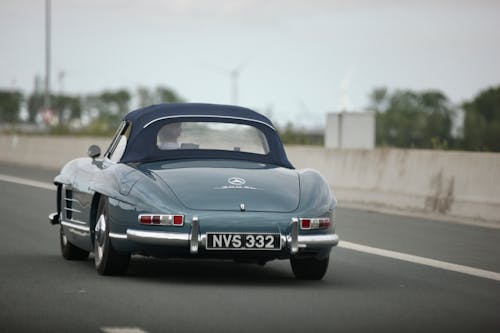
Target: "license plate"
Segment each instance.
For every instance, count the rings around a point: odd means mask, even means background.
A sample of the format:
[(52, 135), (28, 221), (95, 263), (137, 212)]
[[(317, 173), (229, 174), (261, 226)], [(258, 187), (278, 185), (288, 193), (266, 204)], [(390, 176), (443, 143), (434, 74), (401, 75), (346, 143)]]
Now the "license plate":
[(206, 248), (210, 250), (280, 250), (281, 246), (280, 238), (280, 234), (245, 233), (207, 233), (207, 241)]

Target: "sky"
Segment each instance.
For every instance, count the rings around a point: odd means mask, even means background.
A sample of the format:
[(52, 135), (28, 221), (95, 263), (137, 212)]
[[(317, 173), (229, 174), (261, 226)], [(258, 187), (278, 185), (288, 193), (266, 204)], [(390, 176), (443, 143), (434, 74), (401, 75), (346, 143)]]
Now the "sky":
[[(483, 89), (500, 84), (500, 1), (476, 0), (311, 0), (307, 1), (289, 0), (168, 0), (52, 0), (52, 57), (51, 86), (54, 91), (75, 94), (93, 93), (108, 89), (166, 86), (174, 90), (189, 102), (232, 103), (230, 71), (238, 68), (238, 93), (237, 104), (255, 109), (268, 115), (279, 124), (290, 122), (302, 127), (324, 127), (327, 112), (365, 110), (369, 105), (369, 94), (376, 88), (424, 90), (437, 89), (444, 92), (455, 105), (472, 98)], [(33, 92), (35, 75), (45, 76), (44, 31), (44, 0), (0, 0), (0, 89), (19, 89), (26, 93)]]

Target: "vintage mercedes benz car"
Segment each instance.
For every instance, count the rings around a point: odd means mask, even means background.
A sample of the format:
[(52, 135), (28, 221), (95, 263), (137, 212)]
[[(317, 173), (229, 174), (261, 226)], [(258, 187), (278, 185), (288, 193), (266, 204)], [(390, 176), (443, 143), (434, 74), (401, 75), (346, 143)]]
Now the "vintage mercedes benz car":
[(95, 266), (100, 275), (125, 274), (132, 254), (152, 256), (232, 259), (236, 261), (264, 263), (274, 259), (290, 259), (293, 272), (298, 279), (322, 279), (327, 270), (331, 248), (339, 242), (334, 230), (334, 214), (336, 201), (326, 181), (316, 172), (310, 169), (296, 170), (288, 160), (275, 127), (265, 116), (245, 108), (225, 105), (195, 104), (163, 104), (132, 111), (124, 117), (102, 159), (99, 147), (92, 145), (88, 151), (89, 157), (75, 159), (66, 164), (54, 181), (57, 188), (57, 211), (49, 216), (50, 223), (60, 226), (60, 244), (63, 258), (70, 260), (87, 259), (90, 251), (94, 253)]

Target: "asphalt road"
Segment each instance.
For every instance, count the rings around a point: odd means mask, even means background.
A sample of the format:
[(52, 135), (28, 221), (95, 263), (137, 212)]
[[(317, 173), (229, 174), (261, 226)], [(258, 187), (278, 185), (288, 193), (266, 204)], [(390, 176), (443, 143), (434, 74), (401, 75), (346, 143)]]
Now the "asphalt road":
[[(393, 332), (500, 332), (500, 280), (485, 278), (340, 247), (333, 250), (329, 272), (322, 282), (307, 282), (294, 280), (288, 261), (275, 261), (263, 266), (214, 261), (162, 260), (134, 256), (127, 275), (123, 277), (102, 277), (95, 272), (92, 259), (82, 262), (64, 261), (60, 255), (57, 228), (49, 225), (47, 215), (55, 209), (55, 191), (8, 181), (0, 180), (0, 332), (127, 332), (188, 332)], [(337, 229), (341, 240), (464, 266), (500, 273), (500, 229), (491, 229), (339, 208), (337, 214)], [(56, 172), (9, 165), (0, 165), (0, 175), (7, 175), (50, 183)]]

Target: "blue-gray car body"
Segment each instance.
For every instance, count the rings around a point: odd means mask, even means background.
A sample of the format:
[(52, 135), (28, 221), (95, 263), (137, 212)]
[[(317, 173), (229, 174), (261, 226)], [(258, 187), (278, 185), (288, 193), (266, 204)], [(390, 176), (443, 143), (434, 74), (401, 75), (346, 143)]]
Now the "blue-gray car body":
[[(293, 259), (328, 260), (332, 247), (339, 243), (335, 230), (335, 214), (336, 200), (326, 180), (317, 172), (311, 169), (296, 170), (288, 160), (276, 130), (269, 120), (256, 112), (241, 107), (204, 104), (162, 104), (134, 111), (125, 116), (102, 159), (96, 158), (95, 147), (89, 148), (90, 157), (78, 158), (67, 163), (53, 181), (57, 187), (57, 212), (51, 215), (52, 224), (59, 224), (65, 241), (84, 251), (95, 252), (97, 235), (103, 232), (103, 225), (99, 225), (99, 202), (105, 197), (109, 207), (105, 235), (116, 253), (167, 257), (218, 258), (264, 262), (275, 259)], [(232, 150), (202, 149), (203, 142), (185, 144), (188, 149), (158, 150), (159, 130), (173, 122), (191, 126), (195, 121), (199, 129), (206, 124), (241, 125), (252, 127), (264, 144), (264, 153), (245, 153), (238, 146)], [(182, 216), (182, 225), (141, 223), (140, 215), (152, 216), (157, 214)], [(266, 235), (276, 235), (272, 248), (257, 243)], [(208, 242), (220, 236), (220, 244), (213, 248)], [(245, 245), (245, 234), (254, 240)]]

